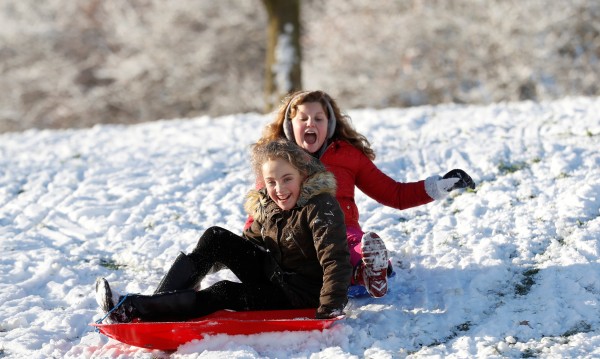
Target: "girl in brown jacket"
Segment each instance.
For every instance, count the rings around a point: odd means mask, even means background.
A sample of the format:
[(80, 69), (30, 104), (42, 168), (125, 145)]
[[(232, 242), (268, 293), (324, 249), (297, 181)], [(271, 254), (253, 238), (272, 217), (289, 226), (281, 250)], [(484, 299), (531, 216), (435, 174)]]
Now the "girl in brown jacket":
[[(293, 143), (282, 139), (254, 146), (252, 152), (253, 168), (265, 187), (248, 193), (245, 209), (255, 222), (240, 236), (222, 228), (212, 227), (205, 231), (190, 254), (181, 253), (170, 268), (153, 295), (128, 294), (123, 297), (112, 291), (104, 277), (96, 281), (96, 300), (112, 322), (130, 322), (134, 317), (149, 321), (184, 320), (199, 317), (223, 309), (238, 310), (266, 310), (273, 309), (316, 308), (316, 318), (330, 318), (343, 314), (352, 270), (349, 257), (343, 213), (335, 197), (336, 186), (334, 176), (325, 170), (322, 164)], [(224, 265), (236, 275), (241, 282), (224, 280), (199, 291), (194, 289), (215, 265)]]

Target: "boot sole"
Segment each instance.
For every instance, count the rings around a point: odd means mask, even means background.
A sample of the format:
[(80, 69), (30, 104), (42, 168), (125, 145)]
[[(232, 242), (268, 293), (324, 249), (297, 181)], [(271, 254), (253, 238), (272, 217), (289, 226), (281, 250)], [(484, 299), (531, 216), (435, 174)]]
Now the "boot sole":
[(361, 245), (363, 260), (369, 272), (379, 272), (383, 270), (387, 270), (389, 259), (388, 252), (382, 239), (378, 237), (376, 237), (372, 234), (368, 232), (370, 239), (363, 241)]

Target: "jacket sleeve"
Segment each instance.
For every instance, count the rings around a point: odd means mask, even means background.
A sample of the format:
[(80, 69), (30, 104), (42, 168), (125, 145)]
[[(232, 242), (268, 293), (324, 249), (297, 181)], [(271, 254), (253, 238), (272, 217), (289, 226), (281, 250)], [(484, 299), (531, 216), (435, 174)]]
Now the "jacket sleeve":
[(401, 210), (414, 207), (434, 201), (427, 193), (425, 187), (425, 181), (411, 182), (398, 182), (393, 179), (384, 173), (364, 154), (357, 150), (357, 153), (355, 161), (356, 165), (355, 170), (356, 175), (355, 180), (356, 186), (364, 193), (378, 202), (384, 205)]
[(244, 225), (243, 230), (245, 231), (249, 229), (252, 225), (254, 221), (254, 218), (251, 216), (249, 214)]
[(342, 309), (347, 302), (347, 292), (351, 277), (352, 269), (346, 235), (343, 213), (338, 203), (333, 196), (325, 193), (316, 197), (317, 201), (310, 204), (311, 208), (307, 213), (307, 219), (312, 232), (317, 257), (323, 269), (323, 284), (320, 294), (320, 304), (319, 308)]

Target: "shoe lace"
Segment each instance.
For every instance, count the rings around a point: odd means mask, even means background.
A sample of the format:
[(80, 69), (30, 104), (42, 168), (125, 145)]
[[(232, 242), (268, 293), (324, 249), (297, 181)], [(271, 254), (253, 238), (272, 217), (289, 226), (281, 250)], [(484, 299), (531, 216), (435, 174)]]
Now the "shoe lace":
[[(121, 306), (125, 300), (129, 295), (130, 294), (125, 294), (115, 306), (105, 314), (102, 318), (95, 321), (96, 324), (102, 324), (102, 323), (110, 314)], [(97, 326), (95, 329), (95, 332), (99, 332), (99, 328)]]

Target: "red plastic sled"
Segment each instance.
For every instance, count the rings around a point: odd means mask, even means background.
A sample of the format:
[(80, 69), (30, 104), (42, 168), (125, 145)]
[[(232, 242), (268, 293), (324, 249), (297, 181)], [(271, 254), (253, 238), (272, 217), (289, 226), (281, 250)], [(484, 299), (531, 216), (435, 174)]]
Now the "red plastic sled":
[(183, 322), (143, 322), (108, 324), (92, 324), (103, 334), (120, 342), (144, 348), (170, 351), (175, 350), (181, 345), (195, 339), (201, 339), (206, 335), (224, 334), (233, 335), (246, 335), (266, 332), (323, 330), (329, 327), (344, 316), (330, 319), (314, 319), (316, 309), (300, 309), (296, 310), (248, 311), (239, 312), (222, 310), (203, 317)]

